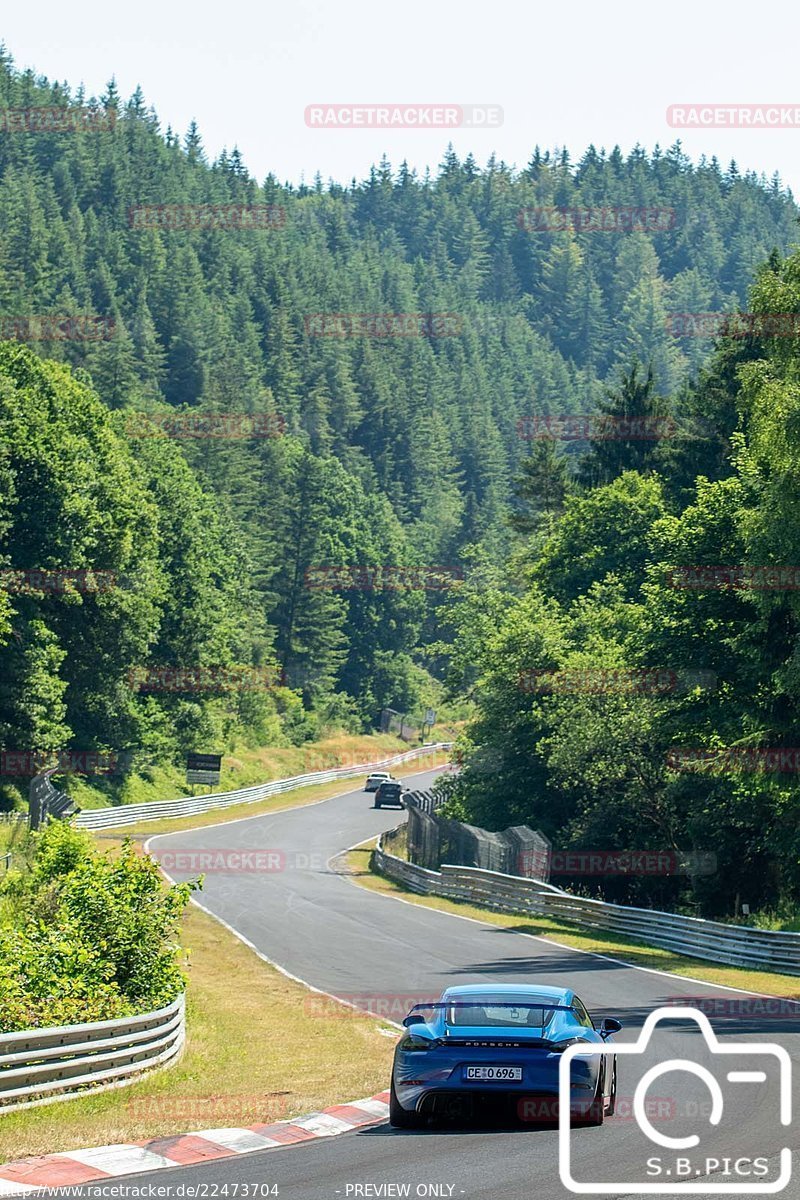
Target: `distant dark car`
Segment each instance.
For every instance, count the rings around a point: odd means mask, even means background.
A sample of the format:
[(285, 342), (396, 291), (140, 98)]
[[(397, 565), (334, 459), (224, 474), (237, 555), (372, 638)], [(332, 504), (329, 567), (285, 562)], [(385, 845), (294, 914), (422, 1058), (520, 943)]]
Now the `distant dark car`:
[(403, 788), (401, 783), (396, 781), (385, 781), (379, 786), (375, 795), (374, 808), (380, 808), (385, 805), (390, 805), (402, 807)]

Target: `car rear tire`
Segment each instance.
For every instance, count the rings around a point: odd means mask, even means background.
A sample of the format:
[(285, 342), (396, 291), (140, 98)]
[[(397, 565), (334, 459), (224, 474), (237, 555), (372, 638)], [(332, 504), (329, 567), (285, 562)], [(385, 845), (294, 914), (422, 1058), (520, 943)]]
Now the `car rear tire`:
[(373, 806), (374, 808), (379, 809), (383, 806), (380, 804), (382, 803), (377, 800), (375, 800)]
[(570, 1124), (576, 1127), (598, 1127), (603, 1125), (605, 1114), (604, 1083), (600, 1076), (599, 1078), (594, 1098), (586, 1111), (574, 1115)]
[(606, 1115), (610, 1117), (615, 1116), (617, 1092), (617, 1066), (614, 1060), (611, 1088)]
[(402, 1108), (396, 1095), (393, 1078), (390, 1089), (389, 1122), (391, 1127), (402, 1129), (420, 1129), (426, 1124), (426, 1118), (415, 1111), (410, 1112)]

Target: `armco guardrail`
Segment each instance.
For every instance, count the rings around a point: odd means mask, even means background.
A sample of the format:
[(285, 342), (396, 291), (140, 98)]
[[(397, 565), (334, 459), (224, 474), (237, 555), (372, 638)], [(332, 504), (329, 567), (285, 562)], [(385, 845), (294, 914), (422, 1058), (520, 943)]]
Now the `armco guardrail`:
[(29, 823), (32, 830), (38, 829), (41, 825), (46, 823), (49, 817), (64, 818), (72, 815), (78, 810), (69, 797), (56, 789), (51, 780), (54, 769), (49, 769), (35, 776), (31, 782), (29, 792)]
[(426, 814), (434, 813), (440, 804), (439, 798), (430, 790), (413, 790), (405, 794), (404, 799), (404, 803), (407, 808), (412, 805), (416, 807)]
[(443, 865), (440, 872), (418, 867), (389, 853), (384, 846), (385, 834), (373, 855), (374, 864), (378, 870), (418, 893), (439, 895), (500, 911), (551, 916), (572, 924), (623, 935), (696, 958), (733, 965), (769, 969), (785, 974), (800, 975), (800, 934), (763, 930), (578, 897), (538, 881), (470, 867)]
[(179, 1056), (185, 1040), (185, 1007), (182, 995), (169, 1006), (144, 1015), (109, 1021), (10, 1033), (0, 1035), (0, 1113), (53, 1100), (69, 1099), (92, 1090), (134, 1082), (143, 1072), (167, 1065)]
[(178, 817), (196, 814), (240, 804), (252, 803), (299, 787), (354, 777), (376, 769), (385, 768), (411, 761), (423, 756), (450, 749), (453, 743), (438, 743), (425, 745), (380, 761), (320, 771), (223, 793), (99, 809), (82, 810), (73, 823), (78, 827), (92, 830), (118, 827), (135, 823), (139, 821)]
[(445, 863), (471, 866), (494, 872), (521, 875), (549, 882), (550, 844), (543, 834), (524, 825), (511, 826), (502, 831), (492, 832), (440, 814), (441, 797), (431, 792), (412, 792), (406, 794), (404, 802), (408, 811), (407, 836), (408, 859), (415, 864), (436, 871)]

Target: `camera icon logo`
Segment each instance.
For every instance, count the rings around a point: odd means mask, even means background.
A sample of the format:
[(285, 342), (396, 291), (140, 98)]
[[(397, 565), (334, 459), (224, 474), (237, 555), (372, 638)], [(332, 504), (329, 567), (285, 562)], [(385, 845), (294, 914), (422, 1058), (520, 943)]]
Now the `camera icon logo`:
[[(722, 1122), (726, 1101), (718, 1079), (707, 1066), (687, 1058), (672, 1058), (649, 1068), (638, 1081), (633, 1098), (633, 1115), (645, 1139), (671, 1154), (647, 1158), (646, 1178), (633, 1182), (590, 1182), (575, 1180), (570, 1110), (572, 1079), (570, 1067), (574, 1058), (614, 1057), (643, 1055), (659, 1022), (685, 1019), (697, 1023), (710, 1056), (720, 1056), (719, 1067), (725, 1069), (725, 1079), (732, 1085), (765, 1085), (769, 1076), (757, 1066), (769, 1059), (778, 1061), (778, 1121), (784, 1128), (791, 1124), (791, 1059), (786, 1049), (776, 1043), (719, 1041), (705, 1013), (691, 1007), (660, 1007), (648, 1015), (637, 1042), (602, 1045), (578, 1043), (566, 1048), (559, 1065), (559, 1171), (562, 1184), (572, 1193), (586, 1195), (745, 1195), (775, 1194), (785, 1189), (792, 1176), (792, 1156), (790, 1147), (780, 1149), (778, 1178), (762, 1179), (768, 1173), (769, 1160), (749, 1157), (729, 1158), (690, 1157), (687, 1153), (700, 1147), (701, 1137), (695, 1133), (673, 1138), (653, 1126), (646, 1112), (646, 1095), (653, 1082), (669, 1072), (683, 1072), (703, 1081), (711, 1097), (707, 1123), (717, 1128)], [(728, 1182), (709, 1181), (714, 1174)]]

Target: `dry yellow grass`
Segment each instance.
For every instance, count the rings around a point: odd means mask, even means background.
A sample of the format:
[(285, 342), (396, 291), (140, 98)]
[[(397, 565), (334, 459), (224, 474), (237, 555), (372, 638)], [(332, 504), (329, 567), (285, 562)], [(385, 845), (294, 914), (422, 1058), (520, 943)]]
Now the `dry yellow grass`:
[(179, 1063), (132, 1086), (5, 1115), (0, 1120), (0, 1161), (103, 1144), (141, 1140), (196, 1129), (267, 1123), (377, 1093), (387, 1087), (395, 1032), (379, 1020), (354, 1014), (350, 1009), (315, 994), (281, 974), (197, 908), (191, 906), (184, 919), (183, 942), (190, 950), (187, 1046)]

